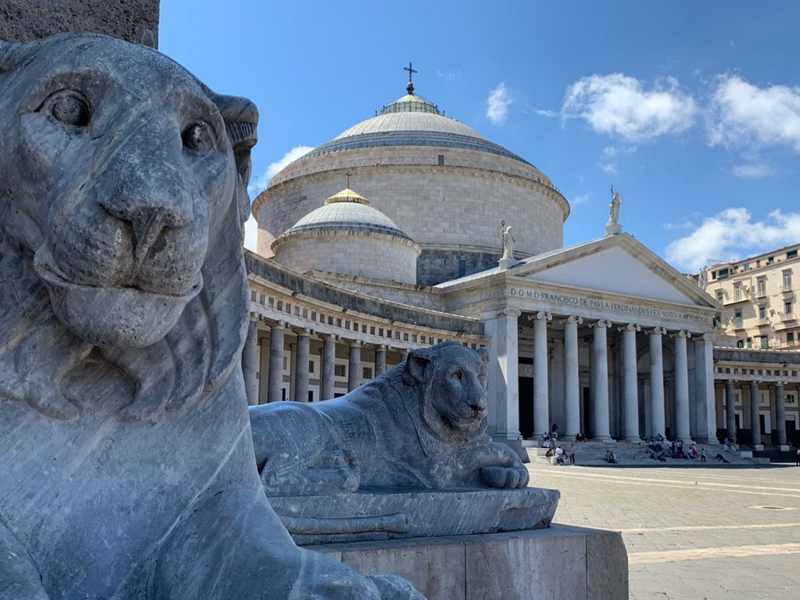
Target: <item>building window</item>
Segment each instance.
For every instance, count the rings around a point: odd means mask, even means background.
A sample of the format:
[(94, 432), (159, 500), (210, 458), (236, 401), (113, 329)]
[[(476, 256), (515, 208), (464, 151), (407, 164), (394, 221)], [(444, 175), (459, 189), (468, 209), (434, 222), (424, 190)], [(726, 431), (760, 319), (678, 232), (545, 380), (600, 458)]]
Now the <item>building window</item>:
[(768, 349), (769, 345), (768, 344), (768, 337), (766, 336), (761, 336), (761, 349)]
[(370, 367), (363, 367), (363, 379), (372, 379), (373, 377), (373, 369)]
[(745, 343), (744, 340), (739, 339), (736, 343), (738, 349), (739, 348), (744, 348)]
[(793, 302), (791, 301), (786, 301), (784, 304), (784, 312), (787, 316), (788, 315), (793, 313)]
[(738, 283), (734, 285), (734, 301), (737, 302), (742, 300), (742, 287), (740, 283)]
[(716, 289), (716, 298), (717, 302), (722, 303), (723, 303), (724, 299), (724, 292), (722, 289), (718, 289), (717, 291)]
[(787, 332), (786, 336), (786, 340), (788, 344), (790, 344), (794, 343), (795, 339), (794, 332)]
[(257, 298), (257, 292), (253, 290), (252, 292), (251, 290), (251, 300), (254, 302), (256, 302)]
[(795, 249), (787, 252), (787, 259), (796, 258), (798, 255), (798, 251), (799, 250)]
[(343, 378), (346, 377), (346, 365), (344, 364), (338, 364), (334, 365), (334, 373), (335, 377)]
[(792, 272), (789, 270), (783, 272), (783, 290), (788, 291), (792, 289)]
[(758, 307), (758, 312), (760, 320), (761, 319), (766, 319), (766, 306), (762, 306), (764, 305)]
[(315, 371), (315, 362), (310, 360), (308, 370), (309, 374), (313, 374)]
[(737, 310), (736, 312), (735, 310), (734, 321), (734, 326), (738, 328), (742, 328), (742, 312), (741, 310)]
[(753, 348), (752, 347), (752, 338), (750, 337), (748, 337), (746, 343), (746, 347), (749, 349)]
[(759, 277), (757, 281), (757, 294), (760, 298), (766, 295), (766, 277)]

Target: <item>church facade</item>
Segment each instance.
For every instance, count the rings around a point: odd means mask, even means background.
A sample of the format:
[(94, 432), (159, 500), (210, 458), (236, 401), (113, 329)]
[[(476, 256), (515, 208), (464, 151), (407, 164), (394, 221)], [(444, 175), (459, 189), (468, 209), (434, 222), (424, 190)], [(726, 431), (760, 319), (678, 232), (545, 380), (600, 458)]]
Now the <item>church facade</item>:
[[(714, 324), (722, 306), (699, 287), (621, 229), (617, 195), (604, 237), (563, 248), (563, 224), (569, 215), (569, 203), (544, 173), (522, 158), (493, 143), (469, 127), (443, 115), (435, 105), (417, 95), (410, 81), (405, 96), (284, 168), (252, 204), (259, 225), (258, 253), (247, 253), (253, 316), (242, 361), (250, 403), (285, 400), (320, 401), (341, 395), (403, 360), (408, 351), (450, 339), (489, 351), (489, 431), (496, 438), (519, 448), (523, 438), (538, 437), (555, 423), (568, 440), (582, 433), (597, 440), (633, 440), (658, 435), (710, 443), (728, 434), (741, 435), (755, 414), (728, 400), (727, 368), (714, 363)], [(778, 373), (781, 389), (766, 380), (768, 420), (761, 442), (787, 444), (786, 423), (797, 422), (797, 405), (786, 404), (786, 391), (797, 392), (797, 364)]]

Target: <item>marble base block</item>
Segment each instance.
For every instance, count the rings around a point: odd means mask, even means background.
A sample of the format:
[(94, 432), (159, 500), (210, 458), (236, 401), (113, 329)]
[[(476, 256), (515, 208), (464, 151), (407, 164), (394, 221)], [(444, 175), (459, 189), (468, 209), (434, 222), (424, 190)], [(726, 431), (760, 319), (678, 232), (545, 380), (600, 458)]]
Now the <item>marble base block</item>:
[(463, 536), (316, 545), (309, 548), (329, 555), (365, 575), (376, 573), (392, 573), (405, 577), (430, 600), (628, 600), (628, 564), (627, 553), (620, 533), (561, 525), (553, 525), (549, 528), (530, 531)]
[(269, 497), (270, 503), (298, 544), (310, 544), (351, 541), (460, 535), (523, 530), (548, 527), (553, 517), (560, 495), (559, 491), (540, 488), (527, 488), (511, 490), (476, 488), (437, 490), (410, 490), (399, 492), (395, 490), (364, 489), (352, 494), (341, 494), (322, 496), (297, 496)]

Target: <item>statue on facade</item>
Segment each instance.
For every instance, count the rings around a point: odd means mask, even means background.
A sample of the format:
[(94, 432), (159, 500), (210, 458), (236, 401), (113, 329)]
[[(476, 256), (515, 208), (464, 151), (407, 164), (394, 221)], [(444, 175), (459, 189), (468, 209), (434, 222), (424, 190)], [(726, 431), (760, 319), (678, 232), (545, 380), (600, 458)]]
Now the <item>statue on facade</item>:
[(400, 599), (421, 597), (405, 580), (390, 576), (364, 578), (332, 558), (297, 548), (267, 501), (255, 466), (240, 361), (249, 310), (242, 246), (243, 224), (250, 209), (245, 187), (250, 175), (250, 149), (256, 142), (257, 111), (249, 100), (215, 94), (172, 60), (150, 49), (94, 34), (67, 34), (20, 45), (0, 41), (0, 316), (0, 512), (0, 600), (63, 598), (237, 600), (272, 598)]
[(708, 284), (708, 266), (703, 266), (700, 270), (698, 275), (698, 279), (697, 281), (699, 286), (701, 290), (706, 291)]
[(608, 224), (616, 224), (619, 222), (620, 208), (623, 202), (619, 195), (619, 191), (613, 191), (612, 198), (609, 204), (609, 217)]
[(606, 235), (614, 235), (622, 232), (622, 227), (619, 223), (620, 207), (622, 205), (623, 201), (618, 192), (612, 188), (612, 198), (609, 204), (609, 218), (605, 228)]
[(514, 260), (514, 247), (516, 240), (512, 232), (512, 226), (505, 227), (505, 221), (502, 221), (501, 225), (502, 233), (502, 240), (503, 252), (501, 260)]

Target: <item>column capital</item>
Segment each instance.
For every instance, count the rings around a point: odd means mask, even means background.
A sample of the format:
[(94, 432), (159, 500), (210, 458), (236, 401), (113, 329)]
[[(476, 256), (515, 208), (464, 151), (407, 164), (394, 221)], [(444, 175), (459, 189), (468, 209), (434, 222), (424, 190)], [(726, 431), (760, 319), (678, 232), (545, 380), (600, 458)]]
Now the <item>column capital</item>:
[(654, 327), (652, 330), (644, 332), (648, 335), (663, 335), (667, 333), (666, 329), (662, 327)]
[(696, 336), (695, 335), (696, 339), (699, 339), (705, 342), (713, 342), (715, 336), (711, 333), (703, 333), (705, 334), (700, 334)]
[(750, 383), (753, 384), (760, 385), (762, 382), (762, 380), (758, 379), (754, 379), (756, 380), (751, 380)]
[(728, 379), (727, 381), (726, 379), (726, 384), (728, 384), (735, 385), (737, 382), (738, 384), (738, 379)]
[(518, 318), (521, 316), (522, 312), (520, 309), (512, 307), (506, 307), (498, 312), (498, 316), (505, 316), (509, 317)]
[(314, 332), (306, 328), (298, 327), (292, 327), (291, 329), (293, 333), (300, 337), (305, 337), (309, 336)]
[(347, 344), (352, 348), (357, 347), (359, 348), (363, 346), (363, 342), (359, 340), (346, 340)]
[(608, 328), (612, 327), (612, 323), (609, 320), (605, 319), (600, 319), (593, 323), (589, 323), (589, 327), (594, 328), (600, 327), (601, 328)]
[(692, 333), (686, 330), (680, 330), (669, 335), (674, 338), (687, 338), (687, 339), (692, 337)]
[(573, 315), (568, 316), (568, 317), (560, 319), (561, 324), (575, 324), (579, 325), (583, 323), (583, 317)]
[(387, 345), (385, 344), (374, 344), (373, 346), (374, 350), (379, 351), (387, 351)]
[(782, 381), (776, 381), (774, 385), (777, 387), (784, 387), (784, 386), (786, 382)]
[(288, 322), (280, 320), (269, 320), (265, 319), (266, 324), (272, 329), (284, 329), (289, 326)]
[(527, 315), (527, 319), (531, 322), (535, 320), (552, 321), (552, 314), (548, 312), (544, 311), (540, 311), (535, 313)]
[(637, 332), (641, 331), (641, 326), (637, 324), (633, 323), (628, 324), (617, 327), (620, 332), (629, 331)]
[(319, 332), (317, 332), (317, 336), (322, 340), (326, 342), (334, 342), (338, 340), (339, 336), (335, 334)]

